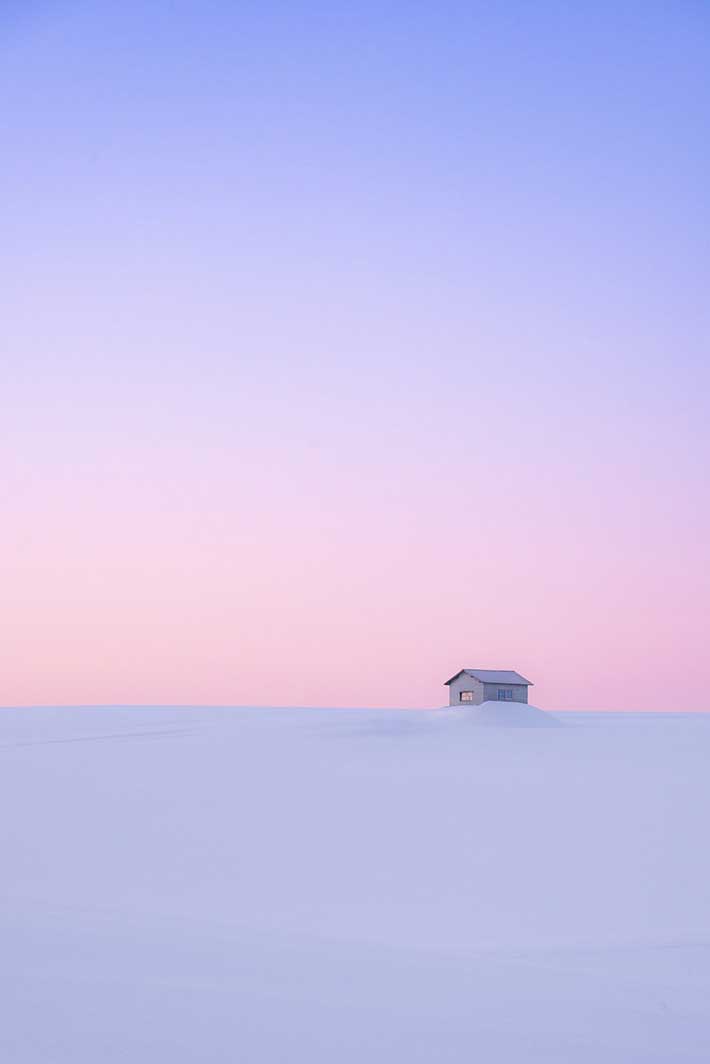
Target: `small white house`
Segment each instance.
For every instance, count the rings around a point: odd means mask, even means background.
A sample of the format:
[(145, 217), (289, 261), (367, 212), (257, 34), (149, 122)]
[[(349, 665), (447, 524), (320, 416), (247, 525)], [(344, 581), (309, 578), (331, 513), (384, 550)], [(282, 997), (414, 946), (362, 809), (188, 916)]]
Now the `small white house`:
[(449, 706), (470, 705), (479, 705), (484, 702), (492, 701), (528, 703), (528, 688), (532, 683), (516, 672), (508, 670), (493, 670), (463, 669), (444, 683), (449, 687)]

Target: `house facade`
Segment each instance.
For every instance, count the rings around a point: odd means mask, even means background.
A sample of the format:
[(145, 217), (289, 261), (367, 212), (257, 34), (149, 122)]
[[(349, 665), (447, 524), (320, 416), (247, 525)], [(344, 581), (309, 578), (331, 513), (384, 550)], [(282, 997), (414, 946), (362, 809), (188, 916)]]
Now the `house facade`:
[(493, 701), (528, 703), (528, 688), (532, 683), (516, 672), (509, 670), (491, 670), (463, 669), (444, 683), (449, 687), (449, 706), (478, 705), (484, 702)]

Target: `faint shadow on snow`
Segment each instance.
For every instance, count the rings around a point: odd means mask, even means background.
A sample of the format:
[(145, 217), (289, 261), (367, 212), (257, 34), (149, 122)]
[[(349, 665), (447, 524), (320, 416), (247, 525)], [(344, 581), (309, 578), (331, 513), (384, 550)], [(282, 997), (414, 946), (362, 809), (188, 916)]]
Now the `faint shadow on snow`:
[(461, 708), (448, 706), (433, 710), (397, 710), (359, 711), (358, 715), (348, 714), (347, 722), (332, 720), (336, 731), (363, 736), (389, 736), (401, 738), (413, 736), (451, 735), (472, 728), (523, 729), (557, 728), (566, 726), (556, 717), (530, 704), (504, 704), (490, 701), (477, 706)]

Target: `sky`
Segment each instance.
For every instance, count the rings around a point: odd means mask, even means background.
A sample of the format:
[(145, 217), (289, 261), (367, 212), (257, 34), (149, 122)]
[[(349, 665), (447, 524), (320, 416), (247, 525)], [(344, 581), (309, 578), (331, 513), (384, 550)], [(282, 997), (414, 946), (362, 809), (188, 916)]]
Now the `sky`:
[(705, 667), (710, 616), (709, 359), (710, 9), (702, 2), (467, 3), (180, 0), (25, 1), (0, 3), (0, 194), (0, 704), (175, 704), (437, 706), (447, 701), (443, 682), (461, 667), (515, 668), (534, 681), (530, 701), (548, 709), (710, 710)]

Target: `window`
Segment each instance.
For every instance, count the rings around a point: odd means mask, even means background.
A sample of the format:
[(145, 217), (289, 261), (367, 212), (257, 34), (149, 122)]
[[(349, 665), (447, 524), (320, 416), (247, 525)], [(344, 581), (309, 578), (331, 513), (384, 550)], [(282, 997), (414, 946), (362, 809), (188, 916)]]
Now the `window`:
[(508, 701), (513, 700), (513, 693), (512, 689), (498, 689), (498, 701)]
[(461, 703), (469, 703), (473, 702), (474, 692), (472, 691), (466, 690), (460, 692), (459, 698)]

